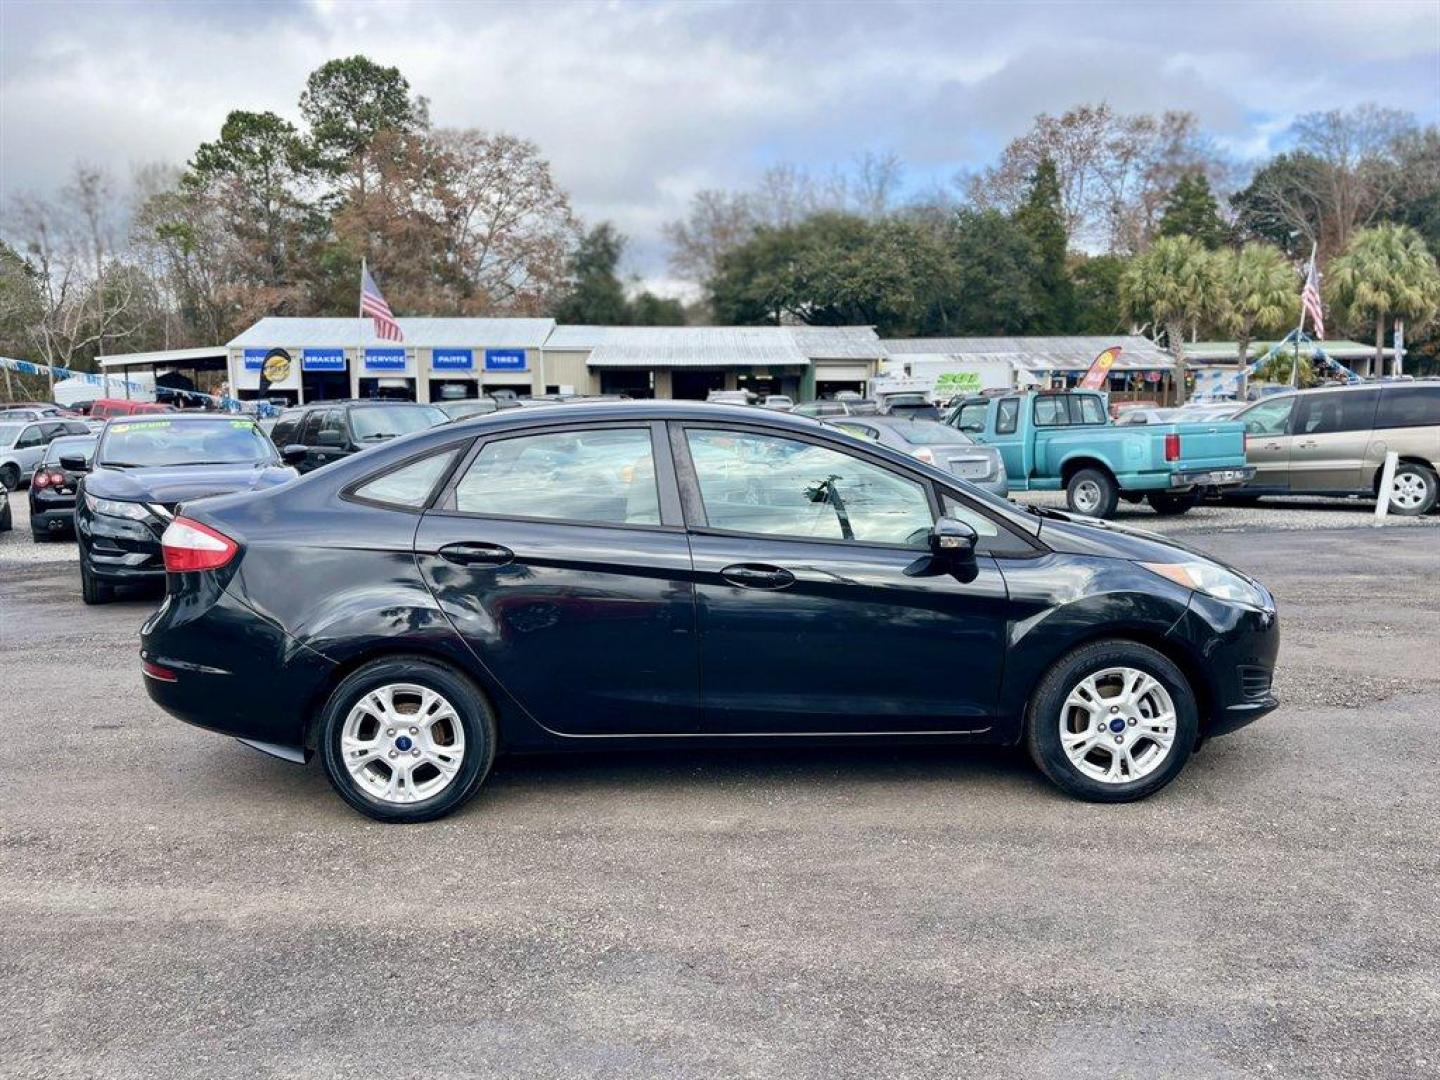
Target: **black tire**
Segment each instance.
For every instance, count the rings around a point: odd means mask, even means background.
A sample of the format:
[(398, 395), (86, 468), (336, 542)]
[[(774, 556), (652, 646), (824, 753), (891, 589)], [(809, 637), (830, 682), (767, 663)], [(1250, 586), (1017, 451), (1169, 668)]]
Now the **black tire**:
[[(1085, 468), (1077, 471), (1067, 483), (1067, 505), (1072, 512), (1098, 518), (1108, 518), (1114, 515), (1119, 496), (1118, 485), (1106, 471), (1093, 468)], [(1086, 495), (1094, 491), (1094, 502), (1093, 507)], [(1081, 503), (1087, 507), (1082, 509)]]
[[(352, 673), (338, 685), (323, 708), (319, 721), (319, 745), (325, 773), (338, 794), (354, 809), (376, 820), (388, 823), (413, 823), (433, 820), (451, 813), (472, 798), (490, 771), (496, 751), (497, 735), (494, 713), (483, 695), (470, 680), (448, 666), (422, 657), (402, 656), (371, 661)], [(465, 741), (465, 752), (458, 772), (448, 785), (429, 798), (405, 804), (387, 802), (364, 790), (345, 767), (341, 747), (342, 734), (349, 711), (363, 696), (380, 687), (397, 683), (414, 684), (436, 691), (449, 701), (459, 718)]]
[(1197, 504), (1197, 495), (1193, 492), (1178, 494), (1159, 492), (1149, 494), (1147, 501), (1156, 514), (1164, 516), (1175, 516), (1184, 514)]
[(13, 513), (7, 502), (3, 512), (0, 512), (0, 532), (10, 531), (13, 527)]
[[(1194, 693), (1181, 670), (1155, 649), (1125, 640), (1106, 640), (1079, 647), (1053, 664), (1032, 696), (1027, 709), (1025, 742), (1031, 758), (1048, 779), (1070, 795), (1086, 801), (1112, 803), (1134, 801), (1149, 796), (1167, 785), (1180, 773), (1194, 749), (1200, 727)], [(1111, 667), (1135, 668), (1150, 675), (1164, 687), (1175, 707), (1176, 721), (1169, 755), (1153, 771), (1132, 782), (1107, 782), (1085, 775), (1067, 756), (1061, 742), (1060, 717), (1070, 690), (1089, 675)]]
[(0, 485), (8, 492), (12, 492), (18, 489), (20, 481), (20, 473), (18, 468), (13, 465), (0, 466)]
[(1410, 462), (1398, 463), (1393, 481), (1397, 486), (1401, 481), (1402, 477), (1413, 478), (1412, 482), (1421, 485), (1425, 491), (1420, 502), (1408, 507), (1399, 506), (1392, 497), (1390, 504), (1390, 511), (1400, 516), (1422, 516), (1435, 507), (1437, 500), (1437, 490), (1440, 486), (1435, 473), (1424, 465)]
[(99, 580), (90, 570), (85, 553), (82, 547), (80, 554), (80, 570), (82, 590), (82, 599), (85, 604), (92, 606), (106, 604), (112, 601), (114, 597), (114, 587)]

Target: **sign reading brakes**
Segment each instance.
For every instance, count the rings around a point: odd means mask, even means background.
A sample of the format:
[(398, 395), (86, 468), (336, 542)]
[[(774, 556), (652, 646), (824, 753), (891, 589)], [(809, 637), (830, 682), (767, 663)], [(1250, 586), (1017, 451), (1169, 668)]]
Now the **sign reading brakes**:
[(344, 348), (307, 348), (302, 351), (302, 370), (308, 372), (341, 372), (346, 370), (346, 360)]

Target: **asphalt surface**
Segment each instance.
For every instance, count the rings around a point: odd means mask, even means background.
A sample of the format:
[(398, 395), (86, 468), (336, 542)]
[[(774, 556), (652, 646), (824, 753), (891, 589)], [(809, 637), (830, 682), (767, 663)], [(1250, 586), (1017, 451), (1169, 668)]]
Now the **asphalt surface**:
[(1195, 529), (1186, 539), (1262, 577), (1279, 597), (1284, 645), (1276, 686), (1286, 705), (1258, 724), (1207, 746), (1172, 787), (1144, 804), (1097, 808), (1059, 796), (1014, 752), (882, 749), (502, 759), (482, 795), (455, 817), (422, 827), (383, 827), (353, 814), (330, 792), (318, 766), (293, 766), (169, 719), (147, 701), (138, 670), (136, 634), (154, 599), (84, 609), (73, 562), (21, 563), (29, 532), (2, 537), (0, 588), (0, 1077), (1002, 1077), (1436, 1077), (1440, 1072), (1440, 539), (1434, 528)]

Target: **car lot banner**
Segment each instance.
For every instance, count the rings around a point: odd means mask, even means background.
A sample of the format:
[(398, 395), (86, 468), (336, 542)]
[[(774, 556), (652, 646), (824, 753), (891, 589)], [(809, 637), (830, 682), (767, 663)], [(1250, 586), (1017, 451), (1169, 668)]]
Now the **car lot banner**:
[(1120, 346), (1112, 346), (1102, 351), (1092, 364), (1079, 384), (1080, 389), (1099, 389), (1104, 385), (1110, 371), (1122, 351)]
[(103, 375), (51, 366), (0, 355), (0, 368), (7, 368), (22, 374), (44, 376), (52, 373), (55, 380), (76, 379), (88, 385), (116, 387), (147, 393), (154, 392), (158, 398), (163, 394), (181, 404), (192, 403), (231, 412), (254, 411), (263, 416), (278, 415), (280, 409), (268, 403), (243, 402), (232, 397), (207, 394), (200, 391), (148, 386), (117, 375)]

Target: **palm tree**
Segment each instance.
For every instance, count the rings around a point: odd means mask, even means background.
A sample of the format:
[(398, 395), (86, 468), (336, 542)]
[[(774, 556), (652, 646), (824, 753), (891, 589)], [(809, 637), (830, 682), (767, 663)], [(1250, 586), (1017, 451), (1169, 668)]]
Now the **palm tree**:
[(1326, 299), (1345, 321), (1353, 324), (1373, 319), (1375, 330), (1374, 374), (1384, 374), (1383, 346), (1386, 323), (1393, 318), (1404, 318), (1417, 328), (1429, 323), (1440, 309), (1440, 270), (1419, 234), (1408, 226), (1387, 223), (1355, 232), (1344, 252), (1331, 261), (1325, 281)]
[(1251, 243), (1238, 250), (1223, 250), (1214, 255), (1217, 284), (1217, 312), (1220, 323), (1236, 338), (1238, 370), (1243, 371), (1248, 363), (1248, 352), (1256, 333), (1276, 332), (1297, 322), (1299, 311), (1299, 281), (1293, 268), (1278, 249), (1269, 244)]
[(1121, 280), (1121, 302), (1128, 318), (1139, 321), (1150, 321), (1156, 329), (1164, 329), (1176, 366), (1177, 404), (1185, 404), (1187, 368), (1184, 350), (1186, 328), (1201, 323), (1217, 309), (1216, 269), (1214, 257), (1196, 240), (1186, 235), (1159, 238), (1144, 252), (1132, 259)]

